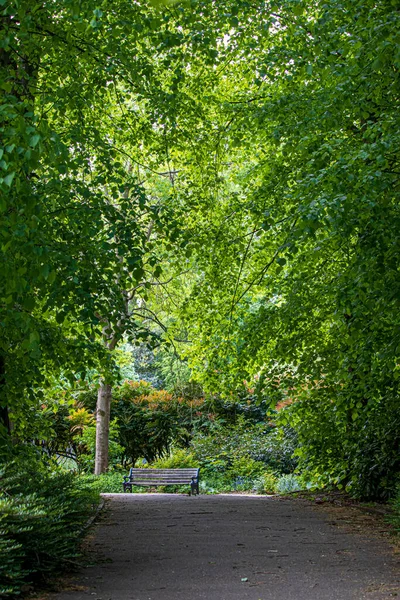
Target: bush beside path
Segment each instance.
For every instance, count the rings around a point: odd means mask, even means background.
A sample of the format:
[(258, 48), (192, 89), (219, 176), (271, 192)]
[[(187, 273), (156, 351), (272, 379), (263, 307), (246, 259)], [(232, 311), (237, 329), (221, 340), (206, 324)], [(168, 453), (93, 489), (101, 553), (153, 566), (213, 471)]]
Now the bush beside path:
[(53, 596), (53, 600), (132, 600), (201, 600), (366, 600), (388, 599), (400, 594), (400, 580), (397, 560), (388, 543), (367, 531), (356, 532), (341, 521), (340, 517), (304, 500), (240, 495), (229, 495), (190, 497), (174, 494), (107, 495), (108, 512), (96, 527), (90, 543), (94, 564), (78, 573), (65, 591)]

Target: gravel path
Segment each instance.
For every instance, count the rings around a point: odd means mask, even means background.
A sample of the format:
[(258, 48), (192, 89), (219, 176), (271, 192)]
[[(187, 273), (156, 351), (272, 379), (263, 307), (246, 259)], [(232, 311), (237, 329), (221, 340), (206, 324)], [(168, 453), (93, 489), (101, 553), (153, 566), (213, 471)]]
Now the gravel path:
[(54, 596), (55, 600), (216, 600), (334, 600), (389, 599), (400, 594), (397, 560), (385, 542), (372, 535), (351, 531), (328, 512), (305, 501), (256, 496), (228, 495), (191, 497), (171, 494), (120, 494), (108, 496), (109, 509), (95, 528), (89, 547), (96, 563), (78, 573), (68, 590)]

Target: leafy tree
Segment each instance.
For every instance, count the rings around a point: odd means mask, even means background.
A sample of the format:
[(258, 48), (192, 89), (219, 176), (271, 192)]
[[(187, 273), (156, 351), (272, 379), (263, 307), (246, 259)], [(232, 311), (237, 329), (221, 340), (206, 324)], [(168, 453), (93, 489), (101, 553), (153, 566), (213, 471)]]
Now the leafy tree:
[[(109, 352), (124, 333), (140, 340), (143, 332), (140, 322), (149, 287), (161, 273), (160, 261), (168, 255), (165, 247), (155, 250), (154, 239), (167, 229), (173, 243), (178, 235), (172, 206), (168, 206), (173, 179), (168, 150), (170, 141), (165, 134), (175, 128), (176, 114), (193, 83), (198, 84), (197, 75), (189, 73), (184, 82), (183, 58), (190, 56), (193, 63), (205, 64), (214, 51), (201, 29), (197, 37), (186, 26), (197, 21), (191, 11), (179, 13), (149, 5), (140, 5), (121, 0), (110, 3), (38, 2), (8, 0), (1, 5), (0, 74), (2, 89), (1, 120), (1, 245), (4, 258), (0, 287), (2, 302), (0, 376), (4, 428), (10, 429), (8, 414), (11, 408), (13, 420), (29, 426), (25, 417), (27, 405), (34, 407), (49, 373), (62, 372), (70, 378), (97, 366), (108, 386), (112, 380), (113, 362)], [(168, 187), (150, 182), (153, 192), (143, 190), (149, 176), (168, 181)], [(184, 111), (191, 127), (197, 118), (194, 105)], [(165, 201), (160, 203), (157, 185)]]
[[(2, 432), (19, 431), (21, 436), (31, 427), (28, 415), (37, 408), (45, 383), (60, 373), (71, 380), (95, 368), (104, 382), (99, 395), (105, 402), (105, 440), (110, 389), (116, 379), (113, 349), (124, 337), (142, 343), (158, 329), (170, 340), (185, 331), (178, 348), (203, 387), (228, 397), (244, 391), (244, 380), (272, 404), (283, 399), (290, 404), (280, 418), (289, 418), (299, 431), (303, 464), (323, 481), (347, 485), (365, 495), (389, 495), (398, 468), (398, 435), (393, 427), (398, 409), (399, 319), (398, 255), (399, 251), (399, 14), (391, 0), (301, 3), (285, 1), (278, 6), (244, 1), (162, 3), (96, 2), (6, 0), (1, 4), (0, 61), (1, 106), (0, 248), (4, 258), (1, 273), (0, 397)], [(158, 315), (168, 313), (168, 335)], [(381, 461), (378, 446), (386, 447)]]
[[(191, 323), (191, 337), (195, 340), (188, 353), (199, 378), (210, 390), (221, 389), (227, 395), (242, 388), (244, 380), (253, 381), (257, 393), (266, 395), (273, 404), (286, 397), (295, 401), (286, 412), (300, 432), (303, 462), (322, 482), (335, 482), (367, 497), (388, 495), (400, 466), (396, 457), (399, 439), (391, 424), (398, 410), (399, 323), (398, 291), (399, 215), (398, 205), (399, 121), (399, 15), (390, 2), (355, 2), (324, 4), (316, 1), (309, 5), (286, 3), (260, 12), (256, 32), (243, 38), (240, 50), (224, 73), (225, 80), (215, 94), (220, 100), (219, 123), (225, 122), (223, 146), (214, 134), (214, 152), (218, 159), (212, 185), (200, 183), (200, 170), (194, 173), (195, 182), (207, 199), (191, 216), (198, 235), (192, 246), (197, 255), (199, 274), (186, 308), (185, 319)], [(385, 448), (383, 457), (377, 448)]]

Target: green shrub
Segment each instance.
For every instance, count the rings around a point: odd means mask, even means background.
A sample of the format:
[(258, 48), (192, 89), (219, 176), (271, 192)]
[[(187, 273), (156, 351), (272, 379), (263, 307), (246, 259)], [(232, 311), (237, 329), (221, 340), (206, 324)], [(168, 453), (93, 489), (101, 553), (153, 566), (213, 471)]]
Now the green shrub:
[[(15, 540), (15, 536), (14, 527), (9, 516), (11, 512), (18, 514), (18, 510), (9, 498), (4, 498), (1, 494), (0, 499), (0, 560), (1, 564), (0, 573), (0, 597), (4, 596), (8, 596), (19, 591), (26, 579), (30, 575), (30, 571), (24, 568), (24, 552), (22, 548), (22, 544)], [(23, 516), (24, 510), (20, 509), (19, 514)]]
[(200, 477), (200, 492), (205, 493), (212, 494), (232, 492), (255, 492), (261, 494), (272, 494), (276, 492), (276, 486), (278, 479), (274, 473), (267, 471), (260, 474), (255, 474), (251, 477), (247, 476), (239, 476), (233, 477), (232, 473), (215, 473), (213, 474), (209, 472), (204, 475), (204, 478)]
[(188, 447), (191, 434), (194, 428), (209, 421), (208, 410), (202, 397), (193, 399), (178, 397), (164, 390), (155, 389), (150, 383), (143, 381), (126, 381), (113, 390), (113, 400), (111, 404), (111, 417), (118, 419), (119, 433), (118, 441), (124, 449), (122, 457), (124, 464), (134, 464), (139, 457), (144, 457), (149, 462), (161, 457), (175, 446), (182, 447)]
[(372, 371), (366, 369), (360, 378), (355, 375), (350, 378), (334, 377), (335, 382), (326, 379), (323, 386), (318, 386), (305, 392), (307, 400), (295, 402), (280, 412), (280, 417), (289, 420), (297, 432), (299, 443), (297, 451), (299, 461), (298, 465), (307, 478), (319, 487), (333, 486), (344, 490), (352, 496), (359, 499), (384, 502), (394, 496), (400, 465), (400, 413), (398, 409), (399, 387), (400, 380), (393, 380), (393, 372), (389, 375), (381, 371), (380, 362), (374, 359), (376, 370), (368, 383), (367, 372), (371, 377)]
[(285, 474), (278, 479), (276, 487), (276, 491), (282, 494), (303, 490), (305, 487), (302, 482), (301, 478), (293, 474)]
[[(219, 460), (212, 446), (220, 446), (222, 454), (227, 446), (227, 460), (235, 454), (239, 456), (248, 456), (254, 460), (261, 461), (283, 472), (289, 472), (294, 469), (292, 456), (294, 448), (293, 440), (288, 435), (279, 436), (269, 424), (264, 422), (266, 411), (266, 403), (254, 404), (254, 398), (246, 397), (228, 401), (217, 397), (207, 399), (198, 395), (199, 390), (192, 396), (178, 396), (165, 390), (155, 389), (148, 381), (124, 381), (121, 385), (114, 388), (111, 406), (111, 418), (118, 422), (118, 435), (112, 439), (122, 447), (121, 462), (125, 465), (133, 465), (141, 456), (150, 462), (160, 458), (175, 447), (188, 448), (193, 438), (197, 440), (195, 454), (198, 462), (199, 455), (207, 454)], [(86, 407), (87, 411), (94, 411), (96, 403), (95, 388), (79, 393), (76, 406)], [(81, 408), (75, 411), (77, 417), (83, 414)], [(234, 446), (238, 452), (231, 452)]]
[(216, 423), (211, 431), (206, 433), (197, 433), (193, 438), (190, 445), (192, 451), (200, 466), (208, 473), (221, 473), (231, 468), (235, 461), (241, 460), (245, 463), (250, 460), (262, 464), (262, 470), (269, 469), (282, 473), (289, 473), (293, 471), (296, 465), (296, 461), (292, 456), (296, 446), (296, 437), (289, 428), (280, 430), (271, 428), (268, 423), (250, 424), (240, 417), (235, 425), (224, 426)]
[(233, 483), (227, 479), (224, 475), (220, 474), (206, 474), (203, 479), (200, 471), (200, 482), (199, 486), (200, 490), (200, 493), (213, 494), (224, 493), (236, 490)]
[(187, 450), (183, 449), (174, 449), (169, 455), (157, 459), (151, 463), (151, 467), (155, 468), (164, 469), (173, 469), (191, 467), (197, 467), (199, 466), (193, 454)]
[(265, 468), (264, 463), (250, 459), (239, 458), (233, 460), (231, 465), (228, 469), (224, 468), (218, 471), (209, 467), (200, 472), (200, 489), (206, 493), (221, 493), (233, 491), (253, 491), (260, 488), (260, 493), (265, 493), (263, 485), (268, 487), (267, 480), (263, 480)]
[(0, 574), (0, 596), (5, 597), (20, 593), (22, 586), (59, 569), (66, 560), (76, 556), (84, 525), (98, 502), (98, 493), (75, 474), (52, 469), (32, 456), (28, 458), (18, 459), (2, 467), (0, 475), (0, 526), (1, 530), (0, 547), (0, 563), (2, 567)]
[(261, 475), (265, 468), (265, 465), (261, 462), (248, 457), (234, 457), (228, 471), (233, 477), (238, 477), (253, 478), (257, 476)]
[(105, 473), (101, 475), (82, 475), (81, 480), (85, 482), (85, 484), (91, 487), (97, 494), (106, 493), (119, 493), (123, 492), (122, 481), (123, 483), (123, 475), (128, 473), (122, 473), (118, 471), (110, 471), (112, 472)]
[(277, 488), (278, 478), (272, 471), (266, 471), (254, 481), (253, 490), (260, 494), (272, 494), (276, 492)]

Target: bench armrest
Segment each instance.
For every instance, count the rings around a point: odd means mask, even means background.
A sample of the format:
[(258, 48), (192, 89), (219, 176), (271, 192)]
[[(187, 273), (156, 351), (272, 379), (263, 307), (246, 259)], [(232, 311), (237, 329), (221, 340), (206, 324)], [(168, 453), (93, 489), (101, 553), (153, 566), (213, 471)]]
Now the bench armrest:
[(124, 477), (123, 475), (124, 483), (130, 482), (130, 477), (125, 475)]

